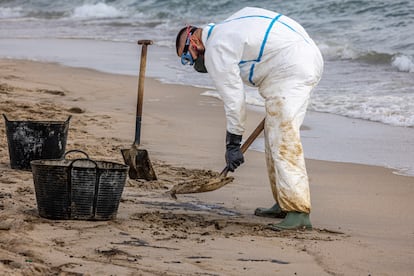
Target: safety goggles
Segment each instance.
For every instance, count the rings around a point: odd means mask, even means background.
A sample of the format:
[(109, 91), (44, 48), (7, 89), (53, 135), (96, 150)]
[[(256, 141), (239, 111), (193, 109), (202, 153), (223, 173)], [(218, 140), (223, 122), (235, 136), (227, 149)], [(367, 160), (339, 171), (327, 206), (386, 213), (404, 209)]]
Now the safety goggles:
[(193, 27), (189, 26), (187, 29), (187, 36), (185, 44), (182, 55), (181, 56), (181, 63), (184, 65), (188, 65), (186, 64), (192, 65), (194, 64), (194, 60), (189, 50), (191, 39), (191, 37), (196, 29), (197, 28)]

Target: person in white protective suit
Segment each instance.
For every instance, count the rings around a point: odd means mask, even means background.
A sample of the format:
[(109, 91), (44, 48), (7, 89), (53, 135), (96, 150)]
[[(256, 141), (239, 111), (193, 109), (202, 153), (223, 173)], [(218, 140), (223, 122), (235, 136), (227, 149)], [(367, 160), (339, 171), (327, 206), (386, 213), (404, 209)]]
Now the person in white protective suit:
[(177, 34), (176, 49), (183, 65), (193, 65), (198, 72), (209, 73), (223, 101), (227, 121), (226, 144), (226, 160), (228, 170), (233, 172), (244, 161), (240, 146), (245, 129), (246, 107), (243, 83), (258, 88), (259, 93), (265, 99), (265, 152), (269, 179), (275, 203), (271, 208), (257, 208), (254, 215), (279, 218), (284, 218), (280, 223), (269, 225), (273, 230), (296, 229), (300, 228), (307, 229), (312, 228), (309, 216), (311, 209), (309, 185), (300, 136), (300, 127), (304, 119), (312, 89), (319, 83), (323, 70), (323, 58), (318, 48), (301, 25), (292, 19), (279, 13), (259, 8), (245, 7), (222, 22), (199, 28), (192, 26), (185, 27)]

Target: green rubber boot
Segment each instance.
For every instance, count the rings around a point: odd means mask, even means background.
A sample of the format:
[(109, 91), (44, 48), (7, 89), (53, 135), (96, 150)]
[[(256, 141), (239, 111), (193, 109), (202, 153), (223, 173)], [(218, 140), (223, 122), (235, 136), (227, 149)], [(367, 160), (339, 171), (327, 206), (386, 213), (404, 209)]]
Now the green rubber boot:
[(281, 222), (276, 224), (272, 224), (267, 227), (275, 231), (290, 230), (302, 229), (305, 230), (312, 230), (312, 226), (310, 221), (310, 217), (308, 213), (298, 212), (287, 212), (286, 218)]
[(257, 216), (263, 217), (278, 218), (285, 218), (287, 213), (281, 209), (279, 205), (276, 203), (270, 208), (258, 208), (256, 209), (254, 214)]

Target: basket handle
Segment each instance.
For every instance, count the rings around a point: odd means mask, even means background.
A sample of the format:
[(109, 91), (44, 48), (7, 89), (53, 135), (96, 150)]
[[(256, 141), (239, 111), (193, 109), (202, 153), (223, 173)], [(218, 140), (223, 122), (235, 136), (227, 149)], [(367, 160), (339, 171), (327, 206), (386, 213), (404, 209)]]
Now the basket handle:
[(74, 163), (78, 161), (88, 161), (94, 164), (95, 165), (94, 169), (97, 169), (98, 167), (97, 161), (96, 163), (94, 160), (93, 160), (89, 158), (79, 158), (72, 160), (70, 164), (69, 165), (69, 169), (72, 170), (73, 166)]
[(81, 153), (85, 155), (87, 157), (85, 158), (77, 158), (71, 161), (71, 163), (69, 165), (70, 171), (72, 168), (74, 163), (81, 160), (84, 160), (92, 162), (95, 166), (95, 169), (99, 168), (98, 167), (98, 165), (94, 160), (90, 159), (89, 155), (85, 152), (81, 150), (76, 150), (70, 150), (65, 153), (63, 157), (65, 160), (67, 155), (67, 154), (76, 152), (77, 153)]
[(81, 150), (76, 150), (76, 149), (74, 150), (70, 150), (64, 153), (66, 154), (63, 155), (63, 159), (66, 159), (67, 154), (75, 152), (84, 154), (85, 155), (87, 160), (91, 160), (92, 161), (87, 153)]
[(2, 114), (6, 122), (8, 122), (9, 121), (5, 114), (4, 113)]

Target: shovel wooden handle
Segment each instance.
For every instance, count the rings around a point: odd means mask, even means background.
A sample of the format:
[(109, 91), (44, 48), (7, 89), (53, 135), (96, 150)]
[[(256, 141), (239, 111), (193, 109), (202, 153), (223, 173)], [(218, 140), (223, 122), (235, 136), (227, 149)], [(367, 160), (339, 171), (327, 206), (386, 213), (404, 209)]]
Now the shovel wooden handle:
[[(253, 142), (259, 135), (264, 129), (265, 119), (264, 117), (263, 119), (256, 128), (250, 135), (246, 140), (241, 147), (241, 150), (243, 154), (244, 154)], [(226, 166), (222, 171), (220, 174), (221, 176), (226, 177), (228, 172), (228, 166)]]
[(139, 146), (140, 142), (141, 130), (141, 125), (143, 105), (144, 85), (146, 66), (147, 49), (148, 45), (154, 44), (152, 40), (140, 40), (136, 44), (142, 45), (140, 63), (140, 67), (138, 83), (138, 91), (136, 114), (136, 127), (134, 144)]

